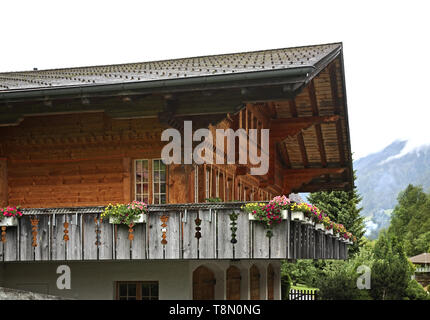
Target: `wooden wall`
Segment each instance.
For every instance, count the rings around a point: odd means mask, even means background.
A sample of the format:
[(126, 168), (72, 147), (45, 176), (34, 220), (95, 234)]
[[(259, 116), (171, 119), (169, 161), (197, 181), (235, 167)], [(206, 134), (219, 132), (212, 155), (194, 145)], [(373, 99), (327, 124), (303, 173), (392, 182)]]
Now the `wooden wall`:
[[(0, 128), (0, 158), (4, 157), (0, 162), (0, 200), (2, 204), (18, 205), (28, 208), (46, 207), (101, 206), (111, 203), (127, 202), (134, 198), (134, 184), (133, 159), (159, 159), (164, 142), (161, 142), (161, 133), (166, 127), (155, 118), (147, 119), (115, 120), (111, 119), (101, 112), (61, 115), (38, 116), (25, 118), (19, 126)], [(194, 165), (172, 165), (168, 167), (167, 198), (168, 203), (182, 203), (195, 202), (194, 191)], [(226, 182), (230, 179), (233, 183), (232, 195), (229, 199), (242, 199), (244, 193), (239, 188), (240, 184), (257, 194), (259, 180), (249, 175), (237, 176), (235, 165), (215, 165), (206, 167), (212, 171), (210, 197), (215, 197), (215, 174), (218, 169), (221, 173), (220, 199), (228, 199)], [(204, 202), (206, 197), (205, 170), (206, 166), (199, 166), (199, 201)], [(235, 124), (244, 112), (234, 116), (233, 121), (223, 121), (215, 126), (209, 126), (213, 131), (217, 128), (225, 129)], [(274, 190), (269, 191), (274, 195)]]
[(6, 206), (8, 202), (8, 192), (7, 173), (7, 160), (3, 158), (0, 158), (0, 206)]

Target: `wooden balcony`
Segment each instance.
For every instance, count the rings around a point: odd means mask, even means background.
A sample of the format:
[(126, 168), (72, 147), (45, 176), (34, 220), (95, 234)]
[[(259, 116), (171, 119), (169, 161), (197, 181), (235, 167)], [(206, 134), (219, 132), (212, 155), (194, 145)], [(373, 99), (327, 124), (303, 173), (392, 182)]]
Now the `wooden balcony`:
[[(24, 209), (24, 216), (18, 220), (18, 226), (2, 229), (2, 242), (0, 242), (0, 261), (6, 262), (27, 261), (71, 261), (94, 260), (196, 259), (346, 259), (348, 254), (347, 244), (334, 237), (315, 230), (313, 226), (287, 220), (273, 227), (273, 237), (267, 238), (264, 226), (256, 221), (249, 221), (248, 214), (240, 210), (243, 202), (217, 203), (158, 205), (150, 205), (146, 223), (137, 224), (131, 229), (124, 225), (114, 225), (105, 220), (101, 221), (100, 216), (104, 207), (29, 209)], [(233, 212), (238, 213), (234, 242), (230, 216)]]

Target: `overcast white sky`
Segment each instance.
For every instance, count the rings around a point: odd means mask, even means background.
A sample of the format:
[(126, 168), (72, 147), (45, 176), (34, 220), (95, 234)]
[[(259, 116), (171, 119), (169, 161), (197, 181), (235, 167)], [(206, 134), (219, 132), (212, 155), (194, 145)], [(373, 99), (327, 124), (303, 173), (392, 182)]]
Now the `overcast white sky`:
[(355, 5), (348, 1), (273, 1), (269, 0), (259, 1), (160, 1), (89, 1), (37, 1), (1, 0), (0, 5), (0, 72), (50, 68), (135, 62), (202, 55), (226, 53), (335, 42), (343, 42), (352, 149), (355, 159), (381, 149), (396, 139), (409, 139), (412, 147), (430, 142), (429, 74), (430, 70), (430, 25), (428, 1), (357, 1)]

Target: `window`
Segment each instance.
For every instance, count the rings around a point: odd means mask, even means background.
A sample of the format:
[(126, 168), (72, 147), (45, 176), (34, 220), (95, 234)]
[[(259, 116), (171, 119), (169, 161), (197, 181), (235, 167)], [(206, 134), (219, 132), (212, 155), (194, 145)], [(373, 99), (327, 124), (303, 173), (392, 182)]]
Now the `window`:
[(159, 287), (158, 282), (154, 281), (148, 282), (136, 281), (131, 282), (116, 282), (116, 300), (159, 300)]
[(166, 166), (161, 159), (154, 159), (153, 162), (152, 172), (153, 174), (153, 204), (162, 204), (166, 203)]
[(149, 173), (148, 160), (135, 160), (135, 198), (137, 201), (141, 201), (147, 203), (148, 203), (149, 197)]

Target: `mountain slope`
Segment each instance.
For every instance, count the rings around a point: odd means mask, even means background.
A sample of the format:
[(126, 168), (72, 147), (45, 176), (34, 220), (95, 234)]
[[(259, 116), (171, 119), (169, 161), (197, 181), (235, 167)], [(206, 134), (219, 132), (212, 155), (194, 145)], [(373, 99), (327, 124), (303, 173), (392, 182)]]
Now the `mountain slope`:
[(430, 190), (430, 146), (428, 145), (410, 151), (406, 153), (402, 152), (407, 145), (407, 141), (396, 141), (391, 144), (381, 151), (367, 156), (354, 161), (354, 167), (357, 177), (356, 183), (359, 193), (363, 198), (362, 203), (363, 209), (362, 214), (367, 217), (368, 236), (373, 239), (381, 228), (386, 228), (389, 224), (391, 211), (396, 206), (398, 193), (406, 188), (408, 184), (418, 185), (422, 185), (425, 191)]

